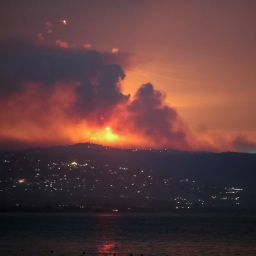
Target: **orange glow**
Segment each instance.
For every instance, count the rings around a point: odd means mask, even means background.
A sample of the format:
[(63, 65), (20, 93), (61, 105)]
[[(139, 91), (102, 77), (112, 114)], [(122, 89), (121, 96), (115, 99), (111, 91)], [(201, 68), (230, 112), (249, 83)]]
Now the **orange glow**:
[(119, 53), (119, 49), (117, 48), (112, 48), (111, 52), (114, 54), (118, 54)]
[(61, 48), (69, 48), (69, 44), (66, 42), (62, 40), (57, 40), (56, 42), (56, 46), (60, 47)]
[[(78, 119), (69, 114), (69, 109), (75, 101), (75, 95), (72, 93), (77, 84), (56, 84), (51, 95), (45, 95), (45, 98), (37, 97), (42, 94), (40, 85), (34, 84), (27, 84), (26, 89), (23, 93), (18, 93), (0, 102), (0, 108), (11, 109), (13, 111), (4, 111), (0, 112), (0, 138), (5, 141), (17, 141), (29, 145), (40, 145), (45, 146), (59, 144), (68, 144), (84, 142), (88, 142), (106, 145), (125, 147), (140, 145), (144, 139), (135, 134), (130, 134), (132, 133), (120, 123), (120, 115), (124, 116), (123, 109), (114, 113), (112, 117), (105, 121), (104, 119), (103, 124), (99, 124), (95, 118), (89, 117), (85, 119)], [(41, 99), (36, 101), (32, 101), (33, 98)]]
[(103, 143), (108, 143), (108, 142), (112, 144), (115, 142), (118, 142), (116, 141), (121, 140), (121, 137), (117, 134), (113, 132), (109, 126), (108, 126), (103, 129), (96, 129), (95, 131), (87, 132), (87, 137), (88, 135), (92, 142)]
[(109, 126), (99, 126), (96, 124), (90, 123), (90, 124), (84, 121), (81, 122), (76, 125), (71, 125), (67, 128), (66, 133), (67, 133), (67, 137), (71, 138), (72, 143), (89, 142), (108, 146), (129, 147), (136, 147), (140, 145), (146, 146), (146, 139), (142, 138), (136, 134), (132, 134), (127, 131), (123, 128), (117, 126), (118, 119), (115, 120), (116, 116), (109, 122), (113, 124), (113, 127), (116, 126), (116, 129), (112, 128)]
[[(38, 145), (43, 146), (89, 142), (109, 146), (115, 146), (123, 148), (157, 148), (170, 147), (167, 144), (162, 142), (157, 138), (153, 141), (148, 138), (146, 134), (141, 131), (141, 127), (135, 127), (130, 121), (126, 106), (121, 105), (116, 106), (109, 117), (101, 117), (97, 118), (89, 115), (84, 118), (79, 118), (71, 115), (69, 110), (76, 100), (74, 92), (77, 84), (58, 84), (54, 84), (54, 88), (50, 95), (42, 92), (40, 84), (27, 84), (23, 93), (18, 93), (4, 99), (0, 102), (1, 109), (11, 109), (11, 111), (4, 111), (0, 112), (0, 137), (2, 141), (11, 142), (16, 146), (19, 142), (24, 145), (30, 146), (34, 146)], [(204, 129), (197, 133), (193, 133), (186, 129), (188, 145), (182, 148), (174, 144), (170, 146), (174, 148), (189, 150), (212, 150), (216, 151), (223, 150), (234, 150), (232, 142), (239, 134), (238, 132), (228, 133), (220, 130), (218, 131)], [(256, 133), (252, 132), (248, 138), (256, 141)], [(32, 101), (35, 97), (38, 101)], [(184, 124), (180, 124), (185, 128)]]

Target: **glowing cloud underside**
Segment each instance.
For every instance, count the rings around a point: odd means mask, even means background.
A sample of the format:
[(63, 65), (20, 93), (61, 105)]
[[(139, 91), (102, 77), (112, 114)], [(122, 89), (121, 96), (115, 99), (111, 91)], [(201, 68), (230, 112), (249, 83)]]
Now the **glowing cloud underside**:
[[(165, 147), (179, 149), (218, 149), (218, 146), (206, 140), (202, 142), (192, 136), (181, 120), (176, 109), (164, 103), (164, 95), (149, 83), (144, 84), (139, 87), (134, 96), (126, 95), (122, 92), (122, 82), (125, 77), (124, 71), (120, 65), (112, 63), (124, 62), (123, 57), (120, 53), (116, 54), (102, 54), (95, 51), (72, 49), (64, 47), (53, 47), (16, 42), (5, 45), (0, 45), (0, 65), (4, 70), (0, 74), (0, 124), (0, 146), (21, 144), (26, 145), (47, 145), (86, 142), (90, 142), (107, 145), (116, 145), (122, 147), (149, 147), (160, 148)], [(236, 145), (255, 145), (240, 138), (236, 141)], [(232, 139), (222, 144), (222, 148), (233, 149)]]

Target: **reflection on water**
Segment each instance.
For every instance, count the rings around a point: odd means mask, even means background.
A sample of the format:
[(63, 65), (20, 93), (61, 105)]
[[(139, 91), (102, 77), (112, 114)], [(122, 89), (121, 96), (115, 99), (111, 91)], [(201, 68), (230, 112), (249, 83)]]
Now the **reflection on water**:
[(99, 253), (106, 254), (113, 254), (115, 251), (115, 247), (116, 249), (117, 242), (113, 241), (107, 241), (105, 242), (97, 248), (97, 252)]
[[(97, 216), (96, 214), (97, 223), (95, 227), (96, 230), (100, 230), (103, 232), (95, 232), (95, 237), (91, 237), (91, 239), (96, 241), (103, 242), (98, 244), (100, 245), (96, 245), (96, 252), (99, 254), (107, 255), (111, 255), (118, 252), (118, 247), (119, 243), (116, 239), (115, 241), (116, 235), (116, 233), (120, 225), (119, 221), (120, 219), (120, 215), (116, 214), (98, 214)], [(111, 223), (111, 225), (108, 224)]]
[(8, 256), (9, 255), (26, 255), (30, 256), (35, 255), (57, 255), (61, 256), (74, 255), (131, 255), (140, 255), (142, 252), (144, 256), (148, 255), (203, 256), (219, 256), (240, 255), (249, 256), (256, 255), (256, 217), (224, 216), (160, 215), (114, 215), (62, 214), (11, 214), (13, 215), (2, 214), (0, 217), (0, 255)]

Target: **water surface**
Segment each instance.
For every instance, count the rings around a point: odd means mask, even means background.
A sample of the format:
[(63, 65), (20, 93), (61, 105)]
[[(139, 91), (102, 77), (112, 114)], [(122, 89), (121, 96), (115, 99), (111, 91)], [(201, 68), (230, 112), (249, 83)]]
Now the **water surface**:
[(25, 255), (29, 256), (36, 255), (57, 255), (61, 256), (74, 255), (97, 255), (101, 254), (110, 255), (129, 255), (130, 253), (148, 255), (217, 256), (241, 255), (246, 256), (256, 255), (256, 217), (250, 216), (205, 215), (169, 214), (69, 214), (65, 213), (53, 214), (17, 214), (0, 214), (0, 255)]

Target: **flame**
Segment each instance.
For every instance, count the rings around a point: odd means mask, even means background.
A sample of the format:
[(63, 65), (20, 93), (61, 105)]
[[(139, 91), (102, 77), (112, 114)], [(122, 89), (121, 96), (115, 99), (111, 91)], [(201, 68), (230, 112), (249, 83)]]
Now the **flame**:
[[(128, 124), (124, 125), (124, 122), (120, 121), (120, 116), (125, 117), (124, 109), (117, 111), (110, 117), (100, 116), (97, 120), (94, 116), (89, 116), (85, 119), (77, 118), (76, 116), (68, 115), (69, 110), (76, 98), (73, 92), (76, 85), (68, 84), (56, 84), (50, 96), (45, 98), (37, 97), (42, 93), (39, 85), (31, 83), (27, 85), (23, 93), (18, 93), (0, 101), (0, 108), (10, 109), (13, 111), (4, 111), (0, 112), (0, 119), (1, 123), (0, 130), (0, 138), (7, 141), (10, 140), (21, 142), (27, 145), (36, 145), (45, 146), (63, 144), (68, 144), (88, 142), (110, 146), (127, 147), (141, 145), (145, 145), (145, 142), (140, 141), (144, 138), (140, 138), (135, 133), (127, 128)], [(34, 97), (38, 101), (33, 101)], [(22, 104), (23, 108), (20, 107)]]
[(108, 143), (107, 142), (114, 144), (112, 143), (119, 141), (117, 140), (121, 140), (121, 137), (113, 131), (112, 130), (110, 126), (107, 126), (103, 129), (99, 129), (95, 131), (91, 131), (89, 137), (91, 141), (99, 142), (103, 143), (102, 142)]

